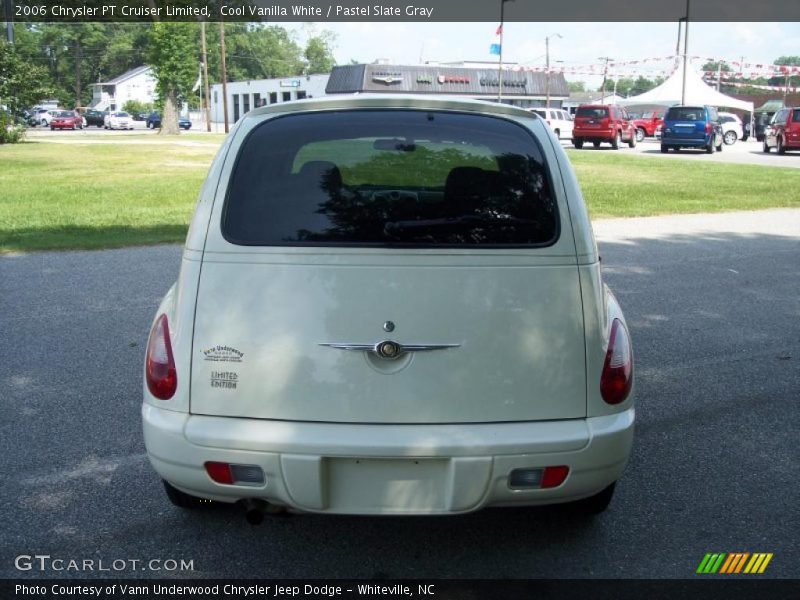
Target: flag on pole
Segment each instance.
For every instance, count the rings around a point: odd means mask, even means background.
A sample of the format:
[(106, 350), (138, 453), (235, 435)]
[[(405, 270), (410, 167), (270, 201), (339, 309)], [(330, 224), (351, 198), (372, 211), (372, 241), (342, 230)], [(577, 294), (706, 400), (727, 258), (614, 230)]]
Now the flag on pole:
[(200, 88), (202, 81), (202, 63), (200, 63), (200, 67), (198, 73), (198, 77), (191, 91), (195, 92)]
[(503, 26), (502, 22), (497, 28), (495, 35), (496, 39), (494, 43), (490, 45), (490, 51), (489, 51), (491, 55), (501, 55), (501, 43), (500, 39), (502, 35)]

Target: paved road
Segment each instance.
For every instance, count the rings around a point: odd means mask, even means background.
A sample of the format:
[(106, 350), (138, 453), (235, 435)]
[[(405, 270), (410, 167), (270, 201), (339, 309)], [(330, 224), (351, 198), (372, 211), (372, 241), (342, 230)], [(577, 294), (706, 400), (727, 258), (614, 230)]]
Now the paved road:
[[(452, 518), (359, 518), (304, 515), (270, 520), (256, 529), (246, 524), (241, 513), (229, 508), (186, 513), (170, 506), (145, 458), (139, 423), (143, 345), (156, 302), (175, 277), (181, 249), (171, 246), (92, 252), (43, 253), (0, 258), (0, 371), (1, 397), (0, 444), (5, 466), (0, 495), (4, 516), (0, 537), (0, 576), (17, 576), (11, 557), (27, 553), (70, 559), (168, 559), (194, 560), (194, 576), (329, 577), (690, 577), (706, 551), (774, 551), (767, 576), (797, 578), (800, 561), (800, 464), (796, 438), (800, 420), (800, 210), (778, 210), (755, 213), (603, 221), (596, 224), (606, 276), (627, 312), (637, 357), (638, 430), (632, 461), (609, 511), (595, 520), (579, 520), (553, 510), (498, 509)], [(125, 570), (120, 575), (146, 575)]]

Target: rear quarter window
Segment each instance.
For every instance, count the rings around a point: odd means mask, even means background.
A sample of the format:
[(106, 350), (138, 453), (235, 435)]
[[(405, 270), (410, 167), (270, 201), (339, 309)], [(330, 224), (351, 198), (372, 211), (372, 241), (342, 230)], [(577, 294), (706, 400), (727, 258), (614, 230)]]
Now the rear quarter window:
[(555, 243), (560, 229), (556, 202), (539, 144), (526, 128), (505, 119), (473, 114), (408, 110), (352, 110), (287, 115), (267, 120), (252, 130), (240, 148), (229, 183), (221, 223), (223, 237), (233, 244), (268, 246), (418, 246), (425, 247), (482, 246), (543, 246)]

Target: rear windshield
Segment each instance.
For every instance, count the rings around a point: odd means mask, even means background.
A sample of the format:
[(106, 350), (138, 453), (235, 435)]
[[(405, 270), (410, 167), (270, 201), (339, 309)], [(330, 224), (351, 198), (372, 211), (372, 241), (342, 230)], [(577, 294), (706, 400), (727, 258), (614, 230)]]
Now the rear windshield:
[(589, 118), (604, 118), (608, 116), (608, 107), (579, 107), (576, 113), (576, 117)]
[(701, 107), (672, 107), (667, 112), (665, 120), (679, 121), (705, 121), (705, 110)]
[(800, 109), (794, 109), (793, 113), (792, 122), (800, 122)]
[(244, 245), (372, 245), (455, 246), (494, 245), (551, 245), (558, 235), (558, 215), (541, 152), (531, 133), (521, 126), (500, 118), (469, 114), (406, 110), (359, 110), (289, 115), (266, 121), (251, 132), (243, 144), (232, 173), (222, 219), (222, 233), (229, 242)]

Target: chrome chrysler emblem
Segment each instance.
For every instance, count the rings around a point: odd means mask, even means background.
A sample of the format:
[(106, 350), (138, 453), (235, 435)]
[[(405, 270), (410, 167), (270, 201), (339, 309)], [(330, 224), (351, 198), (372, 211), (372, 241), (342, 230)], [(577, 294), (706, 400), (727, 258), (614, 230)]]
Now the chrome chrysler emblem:
[(460, 347), (460, 344), (401, 344), (391, 340), (384, 340), (379, 342), (371, 344), (347, 343), (321, 343), (318, 345), (339, 349), (354, 351), (362, 351), (369, 352), (382, 359), (389, 360), (395, 360), (408, 353)]

